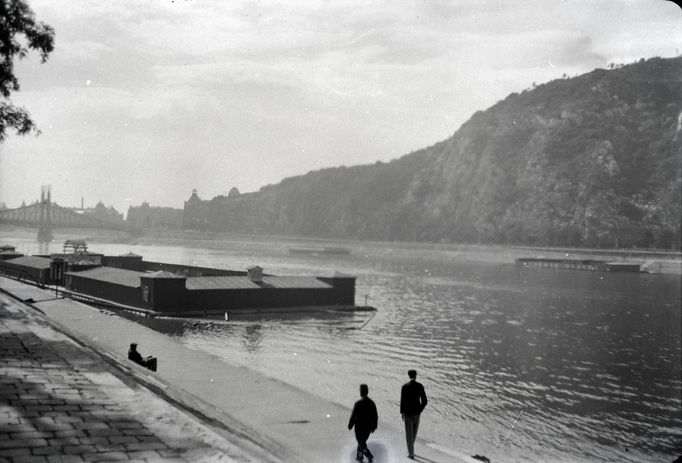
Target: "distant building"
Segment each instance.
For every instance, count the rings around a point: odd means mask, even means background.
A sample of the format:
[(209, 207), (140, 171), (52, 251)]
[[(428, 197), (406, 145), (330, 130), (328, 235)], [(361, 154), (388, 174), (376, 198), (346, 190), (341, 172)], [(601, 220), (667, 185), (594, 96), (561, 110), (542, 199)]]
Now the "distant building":
[(84, 214), (103, 221), (116, 223), (123, 222), (123, 214), (118, 212), (113, 206), (106, 207), (100, 200), (95, 207), (91, 209), (85, 209)]
[(119, 225), (123, 224), (124, 221), (123, 214), (118, 212), (113, 206), (106, 207), (100, 200), (94, 208), (84, 208), (82, 199), (80, 208), (68, 207), (66, 208), (77, 214), (90, 217), (102, 221)]
[(227, 195), (218, 195), (209, 200), (202, 200), (194, 189), (189, 199), (184, 203), (183, 216), (183, 228), (187, 230), (222, 232), (257, 233), (260, 229), (257, 225), (258, 211), (254, 199), (258, 193), (242, 193), (234, 186), (229, 191)]
[(206, 231), (208, 228), (207, 208), (203, 201), (199, 197), (196, 189), (193, 189), (190, 197), (184, 204), (182, 220), (182, 229)]
[(180, 229), (183, 225), (183, 210), (169, 207), (151, 207), (148, 202), (143, 202), (141, 206), (129, 206), (126, 220), (134, 228), (147, 230), (152, 229)]

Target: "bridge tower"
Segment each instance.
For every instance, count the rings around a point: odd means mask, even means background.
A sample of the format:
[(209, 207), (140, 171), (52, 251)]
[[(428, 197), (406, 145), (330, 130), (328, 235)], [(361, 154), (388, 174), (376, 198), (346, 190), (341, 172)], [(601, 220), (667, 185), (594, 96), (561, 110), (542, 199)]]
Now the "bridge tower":
[(52, 241), (53, 237), (52, 233), (51, 210), (51, 189), (50, 185), (42, 185), (41, 190), (40, 210), (39, 219), (39, 227), (37, 237), (38, 242), (43, 243), (48, 243)]

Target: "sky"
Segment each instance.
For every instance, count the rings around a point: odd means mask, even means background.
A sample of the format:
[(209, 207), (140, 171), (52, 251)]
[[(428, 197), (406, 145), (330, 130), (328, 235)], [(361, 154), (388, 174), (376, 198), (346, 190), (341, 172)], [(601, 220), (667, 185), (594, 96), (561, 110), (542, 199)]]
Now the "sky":
[(0, 148), (0, 201), (12, 208), (39, 199), (41, 185), (51, 185), (53, 200), (63, 206), (94, 206), (100, 201), (122, 213), (146, 200), (151, 206), (181, 207), (194, 188), (203, 200), (227, 193), (233, 186), (245, 193), (315, 169), (389, 161), (448, 138), (475, 112), (485, 109), (514, 92), (567, 75), (573, 76), (615, 63), (628, 63), (653, 56), (672, 57), (682, 54), (682, 9), (665, 0), (517, 0), (343, 1), (93, 0), (28, 0), (38, 19), (55, 28), (55, 50), (43, 65), (35, 52), (15, 65), (21, 88), (11, 99), (29, 111), (42, 132), (40, 136), (11, 134)]

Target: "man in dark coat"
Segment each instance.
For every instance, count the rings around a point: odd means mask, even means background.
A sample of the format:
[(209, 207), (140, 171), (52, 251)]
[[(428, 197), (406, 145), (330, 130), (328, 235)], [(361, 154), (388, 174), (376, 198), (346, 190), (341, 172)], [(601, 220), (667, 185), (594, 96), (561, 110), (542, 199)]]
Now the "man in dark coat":
[(157, 371), (157, 360), (154, 356), (150, 356), (143, 358), (141, 354), (137, 350), (137, 343), (131, 343), (128, 353), (128, 359), (145, 367), (153, 371)]
[(367, 457), (369, 462), (373, 462), (373, 456), (366, 444), (369, 435), (376, 430), (378, 422), (378, 413), (374, 402), (368, 396), (368, 386), (365, 384), (360, 384), (360, 391), (361, 399), (355, 402), (348, 425), (349, 431), (355, 426), (355, 435), (358, 444), (356, 454), (356, 461), (363, 462), (363, 455)]
[(400, 410), (405, 426), (405, 431), (408, 453), (408, 458), (414, 459), (414, 445), (417, 435), (421, 413), (427, 404), (427, 399), (423, 385), (416, 381), (417, 374), (416, 370), (409, 370), (408, 374), (410, 381), (403, 385), (401, 391)]

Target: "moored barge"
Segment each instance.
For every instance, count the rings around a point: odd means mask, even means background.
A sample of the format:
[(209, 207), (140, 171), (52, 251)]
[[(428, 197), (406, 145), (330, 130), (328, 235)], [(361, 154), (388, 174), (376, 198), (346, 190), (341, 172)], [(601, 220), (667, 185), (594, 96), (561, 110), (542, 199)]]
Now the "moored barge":
[(131, 253), (119, 256), (82, 253), (78, 255), (63, 254), (46, 256), (21, 256), (0, 261), (0, 273), (43, 286), (53, 285), (62, 286), (64, 295), (85, 300), (97, 301), (101, 305), (107, 302), (118, 308), (125, 307), (152, 314), (171, 316), (192, 316), (260, 311), (318, 310), (331, 309), (349, 311), (374, 309), (355, 305), (355, 276), (336, 274), (332, 276), (278, 276), (265, 273), (262, 267), (253, 266), (243, 271), (146, 261), (141, 256)]

